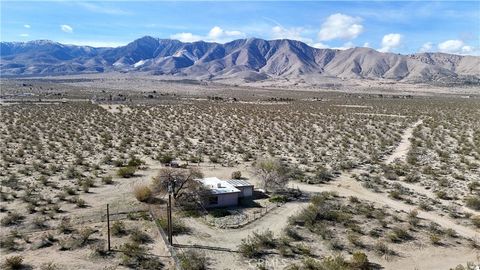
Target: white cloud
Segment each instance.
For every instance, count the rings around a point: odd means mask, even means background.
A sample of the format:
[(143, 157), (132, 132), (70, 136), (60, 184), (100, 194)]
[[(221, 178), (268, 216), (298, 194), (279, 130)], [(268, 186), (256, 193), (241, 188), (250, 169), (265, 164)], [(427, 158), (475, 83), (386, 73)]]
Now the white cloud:
[(209, 32), (206, 38), (206, 40), (210, 41), (219, 42), (226, 42), (230, 41), (234, 39), (242, 38), (246, 36), (243, 32), (235, 30), (225, 30), (218, 26), (214, 26)]
[(419, 50), (419, 52), (431, 52), (433, 48), (433, 43), (431, 42), (426, 42), (426, 44), (425, 42)]
[(362, 46), (362, 47), (369, 48), (371, 47), (369, 42), (365, 42)]
[(31, 27), (32, 26), (28, 24), (24, 24), (24, 28), (30, 29)]
[(324, 23), (322, 24), (321, 29), (318, 34), (319, 41), (324, 41), (336, 39), (353, 39), (363, 32), (364, 28), (362, 24), (361, 26), (362, 19), (358, 17), (353, 17), (339, 13), (335, 13), (337, 14), (330, 15)]
[(206, 36), (196, 35), (192, 33), (188, 32), (183, 32), (174, 34), (170, 36), (170, 38), (179, 40), (183, 42), (193, 42), (202, 40), (223, 43), (228, 42), (232, 40), (242, 38), (246, 36), (246, 34), (240, 31), (234, 30), (225, 30), (218, 26), (214, 26), (207, 34)]
[(30, 35), (26, 33), (23, 33), (19, 35), (22, 37), (27, 37)]
[(271, 38), (274, 39), (286, 39), (297, 40), (308, 43), (312, 43), (312, 39), (308, 38), (302, 37), (302, 33), (304, 32), (304, 29), (300, 27), (296, 27), (286, 28), (282, 26), (279, 25), (275, 26), (271, 29)]
[(170, 36), (171, 39), (175, 39), (184, 42), (193, 42), (197, 41), (202, 40), (202, 37), (191, 33), (185, 32), (181, 32), (183, 33), (177, 33)]
[(60, 27), (63, 32), (68, 33), (73, 33), (73, 28), (71, 26), (67, 25), (61, 25)]
[(126, 15), (131, 14), (130, 12), (120, 9), (111, 7), (103, 6), (91, 3), (86, 2), (77, 3), (77, 4), (88, 10), (92, 12), (105, 14), (114, 15)]
[(438, 44), (438, 49), (440, 52), (456, 54), (472, 54), (475, 52), (475, 48), (471, 46), (467, 45), (461, 40), (448, 40)]
[(344, 50), (351, 49), (349, 48), (354, 48), (355, 46), (353, 42), (347, 42), (343, 44), (343, 45), (339, 47), (335, 47), (332, 49)]
[(309, 46), (319, 49), (324, 49), (329, 48), (329, 45), (319, 42), (311, 44), (309, 44)]
[(380, 52), (390, 52), (391, 50), (400, 46), (402, 39), (402, 35), (397, 33), (392, 33), (385, 35), (382, 40), (382, 48), (379, 49)]

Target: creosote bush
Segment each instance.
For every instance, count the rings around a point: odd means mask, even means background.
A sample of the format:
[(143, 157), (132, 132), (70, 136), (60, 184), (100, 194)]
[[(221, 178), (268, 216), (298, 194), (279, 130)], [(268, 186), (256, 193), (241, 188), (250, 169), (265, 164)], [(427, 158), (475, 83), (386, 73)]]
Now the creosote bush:
[(124, 178), (128, 178), (133, 177), (137, 169), (133, 166), (126, 166), (128, 167), (123, 167), (119, 169), (118, 168), (117, 175), (120, 177)]
[(204, 270), (208, 269), (208, 259), (204, 253), (198, 251), (192, 250), (187, 250), (179, 254), (180, 265), (182, 269), (187, 270)]

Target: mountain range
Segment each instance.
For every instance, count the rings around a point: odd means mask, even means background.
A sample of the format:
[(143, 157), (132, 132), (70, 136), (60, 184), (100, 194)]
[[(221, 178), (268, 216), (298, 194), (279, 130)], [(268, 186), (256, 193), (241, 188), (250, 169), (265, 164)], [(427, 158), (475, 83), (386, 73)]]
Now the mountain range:
[(422, 53), (407, 55), (384, 53), (368, 48), (353, 48), (345, 50), (313, 48), (302, 42), (293, 40), (266, 40), (254, 38), (236, 40), (223, 44), (202, 41), (186, 43), (177, 40), (161, 39), (145, 36), (124, 46), (113, 48), (98, 48), (86, 46), (67, 45), (47, 40), (41, 40), (25, 42), (0, 42), (0, 71), (2, 76), (57, 75), (86, 73), (121, 72), (144, 72), (154, 75), (170, 75), (201, 79), (241, 78), (246, 81), (257, 81), (272, 78), (295, 78), (305, 76), (314, 76), (347, 79), (371, 79), (376, 80), (385, 79), (410, 82), (439, 82), (461, 81), (478, 83), (480, 79), (480, 57), (455, 55), (442, 53)]

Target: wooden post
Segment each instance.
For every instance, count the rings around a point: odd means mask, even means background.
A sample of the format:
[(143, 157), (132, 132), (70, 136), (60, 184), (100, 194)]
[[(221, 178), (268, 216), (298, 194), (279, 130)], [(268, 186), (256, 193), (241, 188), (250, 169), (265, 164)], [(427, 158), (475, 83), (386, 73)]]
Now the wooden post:
[(168, 205), (167, 210), (168, 210), (167, 217), (167, 222), (168, 240), (170, 245), (172, 245), (173, 241), (172, 236), (172, 215), (171, 210), (172, 212), (171, 199), (171, 193), (169, 193)]
[(107, 204), (107, 226), (108, 242), (108, 251), (111, 251), (111, 247), (110, 232), (110, 227), (109, 210), (109, 204)]

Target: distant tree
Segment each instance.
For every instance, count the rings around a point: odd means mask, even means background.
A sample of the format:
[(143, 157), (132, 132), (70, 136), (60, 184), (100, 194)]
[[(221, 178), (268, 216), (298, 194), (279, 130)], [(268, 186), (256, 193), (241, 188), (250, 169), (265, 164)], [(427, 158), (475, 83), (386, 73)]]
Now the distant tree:
[(254, 167), (254, 172), (256, 176), (260, 178), (262, 188), (267, 192), (270, 191), (278, 191), (283, 189), (287, 184), (289, 179), (288, 174), (289, 170), (288, 167), (277, 159), (271, 158), (267, 159), (260, 159), (255, 162)]
[(201, 171), (195, 168), (189, 169), (162, 168), (159, 171), (158, 175), (152, 179), (152, 190), (157, 193), (164, 194), (168, 193), (168, 186), (170, 182), (173, 183), (173, 198), (177, 201), (181, 203), (191, 200), (195, 199), (202, 199), (205, 191), (201, 183), (194, 180), (203, 177)]

